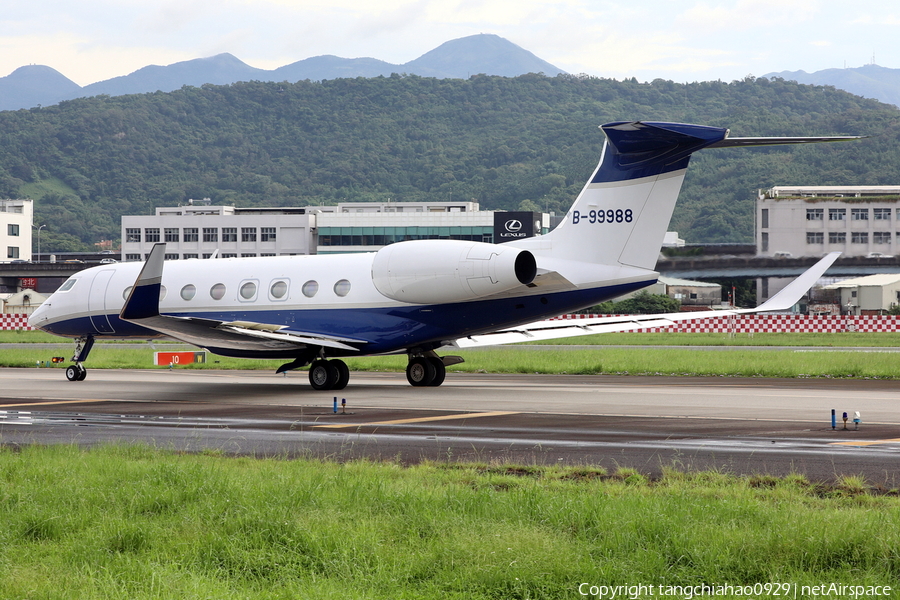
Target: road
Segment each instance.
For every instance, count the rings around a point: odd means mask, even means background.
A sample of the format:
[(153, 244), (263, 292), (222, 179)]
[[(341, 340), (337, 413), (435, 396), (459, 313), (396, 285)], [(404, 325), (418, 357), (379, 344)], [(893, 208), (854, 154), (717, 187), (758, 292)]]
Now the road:
[[(302, 371), (283, 376), (259, 371), (121, 370), (91, 369), (85, 382), (67, 382), (61, 368), (0, 369), (0, 443), (7, 445), (38, 443), (146, 443), (186, 451), (215, 450), (230, 454), (262, 456), (309, 456), (343, 460), (362, 457), (413, 462), (424, 460), (500, 461), (517, 463), (597, 465), (612, 469), (629, 466), (654, 477), (666, 469), (714, 469), (737, 474), (805, 474), (809, 479), (830, 481), (843, 475), (862, 475), (874, 484), (900, 488), (900, 413), (897, 381), (649, 377), (615, 376), (450, 374), (440, 388), (412, 388), (400, 373), (354, 373), (349, 386), (336, 397), (348, 403), (334, 413), (334, 393), (312, 391)], [(842, 412), (862, 414), (860, 430), (843, 430)], [(838, 411), (838, 430), (831, 430), (831, 409)]]

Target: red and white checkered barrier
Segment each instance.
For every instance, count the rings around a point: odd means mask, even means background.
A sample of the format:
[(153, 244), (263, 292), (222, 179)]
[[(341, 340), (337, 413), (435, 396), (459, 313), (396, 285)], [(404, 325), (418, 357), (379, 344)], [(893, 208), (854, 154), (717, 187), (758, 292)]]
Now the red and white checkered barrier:
[[(797, 315), (754, 315), (745, 315), (715, 317), (704, 319), (688, 319), (664, 328), (647, 328), (630, 330), (636, 332), (733, 333), (787, 332), (815, 333), (834, 332), (900, 332), (900, 316), (835, 316), (827, 315), (819, 316)], [(617, 315), (584, 314), (564, 315), (558, 319), (579, 319)]]
[(34, 329), (28, 326), (28, 319), (29, 315), (25, 314), (4, 314), (0, 313), (0, 330), (32, 330)]

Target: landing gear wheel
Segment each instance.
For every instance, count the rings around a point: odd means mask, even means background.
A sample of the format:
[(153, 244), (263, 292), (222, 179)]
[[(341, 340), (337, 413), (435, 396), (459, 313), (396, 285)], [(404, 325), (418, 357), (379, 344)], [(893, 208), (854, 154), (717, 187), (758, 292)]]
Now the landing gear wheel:
[(335, 371), (334, 367), (329, 368), (328, 361), (322, 360), (316, 360), (311, 365), (309, 371), (309, 381), (314, 390), (330, 390), (336, 379), (336, 375), (331, 374)]
[(328, 361), (329, 367), (334, 369), (336, 373), (335, 381), (331, 388), (334, 390), (341, 390), (345, 388), (349, 382), (350, 374), (349, 368), (347, 366), (342, 360), (333, 360)]
[(66, 376), (69, 381), (83, 381), (86, 377), (86, 368), (79, 363), (71, 366), (67, 367), (66, 372)]
[(446, 374), (446, 369), (442, 360), (438, 357), (433, 357), (428, 359), (435, 369), (435, 377), (429, 384), (429, 386), (436, 387), (441, 385), (444, 381)]
[(422, 357), (417, 357), (410, 360), (407, 367), (406, 372), (408, 382), (413, 386), (428, 386), (435, 379), (436, 371), (434, 364), (428, 358)]

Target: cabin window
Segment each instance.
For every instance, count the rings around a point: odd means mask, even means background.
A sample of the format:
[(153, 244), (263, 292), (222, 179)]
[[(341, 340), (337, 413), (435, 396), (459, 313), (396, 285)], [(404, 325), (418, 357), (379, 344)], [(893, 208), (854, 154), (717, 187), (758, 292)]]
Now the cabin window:
[(61, 292), (66, 292), (70, 290), (74, 286), (77, 281), (77, 278), (70, 278), (56, 291)]
[(251, 301), (256, 298), (257, 290), (257, 286), (256, 282), (252, 281), (247, 281), (242, 284), (239, 290), (240, 295), (243, 300), (247, 301)]
[(288, 287), (288, 281), (280, 280), (272, 283), (270, 290), (270, 295), (271, 299), (276, 300), (284, 299), (287, 293)]
[(310, 280), (303, 284), (302, 289), (302, 293), (307, 297), (311, 298), (315, 296), (319, 288), (319, 284), (314, 280)]
[(133, 286), (127, 286), (123, 291), (123, 299), (127, 300), (133, 288)]
[(167, 294), (167, 289), (164, 285), (160, 285), (160, 289), (159, 298), (160, 301), (164, 300)]
[(210, 296), (215, 300), (221, 300), (224, 296), (226, 292), (226, 286), (222, 283), (217, 283), (211, 287), (210, 292)]
[(345, 279), (341, 279), (334, 286), (334, 291), (337, 296), (344, 297), (348, 294), (351, 288), (351, 285), (349, 281)]
[(192, 284), (186, 284), (182, 289), (180, 293), (181, 297), (186, 301), (192, 300), (196, 293), (196, 287)]

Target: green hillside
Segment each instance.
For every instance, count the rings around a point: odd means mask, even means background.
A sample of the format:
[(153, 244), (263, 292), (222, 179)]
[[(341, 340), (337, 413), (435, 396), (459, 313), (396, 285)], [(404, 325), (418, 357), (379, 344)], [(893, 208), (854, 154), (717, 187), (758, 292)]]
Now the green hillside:
[(872, 135), (862, 142), (806, 147), (711, 150), (696, 155), (671, 226), (690, 242), (751, 241), (755, 190), (774, 185), (900, 184), (900, 110), (827, 87), (804, 86), (785, 81), (749, 78), (743, 81), (681, 84), (660, 80), (647, 84), (587, 77), (527, 75), (515, 78), (476, 76), (468, 80), (396, 76), (290, 83), (251, 82), (226, 86), (186, 87), (176, 92), (73, 100), (46, 108), (0, 112), (0, 196), (36, 198), (36, 222), (49, 224), (42, 239), (46, 251), (118, 237), (121, 214), (151, 214), (155, 206), (177, 205), (190, 198), (211, 197), (214, 203), (254, 206), (329, 204), (343, 201), (475, 199), (485, 209), (537, 208), (564, 212), (595, 166), (604, 140), (598, 125), (617, 120), (668, 120), (729, 127), (734, 135)]

